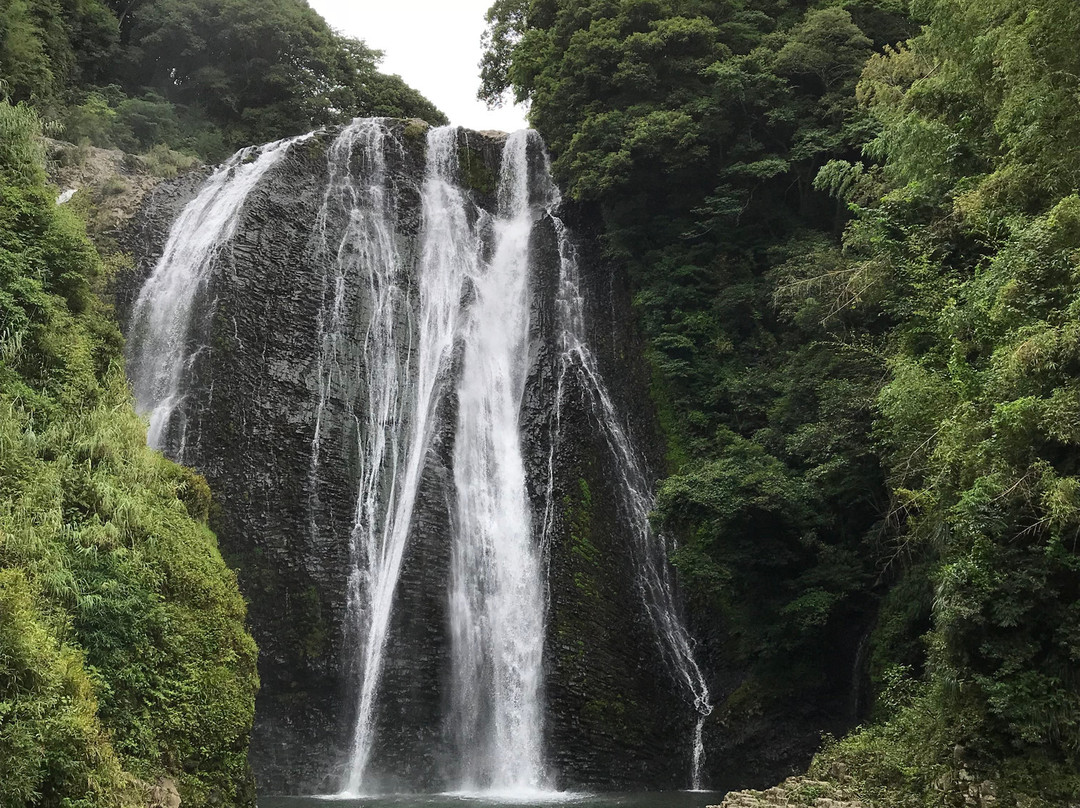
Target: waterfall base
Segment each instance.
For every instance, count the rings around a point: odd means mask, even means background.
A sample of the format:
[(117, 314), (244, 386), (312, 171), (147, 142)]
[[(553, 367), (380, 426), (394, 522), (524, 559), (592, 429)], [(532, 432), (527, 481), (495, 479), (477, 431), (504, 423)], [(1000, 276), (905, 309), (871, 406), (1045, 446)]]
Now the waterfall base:
[(526, 794), (501, 796), (484, 793), (403, 794), (375, 797), (315, 797), (311, 796), (259, 797), (259, 808), (468, 808), (546, 808), (550, 806), (567, 806), (571, 808), (702, 808), (719, 804), (725, 796), (723, 792), (676, 792), (615, 792), (607, 794), (590, 794), (582, 792), (544, 792), (533, 795)]

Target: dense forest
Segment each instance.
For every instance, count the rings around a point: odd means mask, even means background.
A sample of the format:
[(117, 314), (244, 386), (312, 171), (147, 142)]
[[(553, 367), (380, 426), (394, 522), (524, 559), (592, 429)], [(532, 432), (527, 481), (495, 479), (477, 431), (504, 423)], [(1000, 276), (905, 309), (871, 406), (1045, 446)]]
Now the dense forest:
[(380, 53), (335, 32), (302, 0), (0, 0), (0, 91), (11, 103), (28, 102), (67, 140), (137, 152), (167, 148), (217, 162), (243, 145), (266, 142), (361, 116), (420, 117), (432, 123), (446, 123), (445, 115), (398, 77), (377, 71)]
[(827, 653), (838, 634), (867, 633), (862, 655), (872, 692), (861, 729), (824, 749), (813, 768), (880, 805), (949, 805), (980, 797), (971, 781), (991, 782), (1003, 804), (1060, 805), (1080, 795), (1080, 420), (1078, 288), (1080, 251), (1079, 54), (1080, 8), (1070, 0), (713, 0), (500, 0), (489, 10), (481, 96), (496, 104), (508, 93), (531, 103), (530, 118), (551, 147), (557, 178), (571, 196), (601, 216), (608, 253), (629, 266), (670, 452), (655, 519), (680, 542), (675, 558), (699, 625), (716, 632), (753, 673), (722, 705), (720, 717), (747, 710), (780, 713), (830, 687)]

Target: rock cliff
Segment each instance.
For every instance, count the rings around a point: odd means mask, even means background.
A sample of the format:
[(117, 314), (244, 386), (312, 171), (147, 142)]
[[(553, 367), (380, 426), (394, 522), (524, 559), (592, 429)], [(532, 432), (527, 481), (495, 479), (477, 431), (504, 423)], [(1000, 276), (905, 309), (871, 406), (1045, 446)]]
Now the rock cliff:
[[(321, 404), (319, 351), (325, 294), (325, 260), (313, 246), (316, 221), (329, 182), (327, 153), (338, 131), (325, 131), (295, 144), (245, 199), (234, 236), (219, 250), (191, 333), (182, 402), (184, 437), (163, 447), (206, 476), (217, 498), (213, 521), (224, 555), (238, 569), (259, 648), (262, 683), (250, 756), (260, 787), (269, 794), (336, 790), (355, 718), (355, 661), (348, 640), (349, 539), (357, 508), (359, 387), (337, 386)], [(611, 453), (601, 437), (584, 389), (565, 389), (557, 451), (550, 455), (558, 344), (556, 301), (560, 255), (555, 223), (547, 216), (533, 230), (529, 365), (521, 415), (527, 491), (538, 525), (550, 500), (554, 505), (545, 553), (548, 609), (544, 659), (545, 732), (550, 766), (560, 786), (620, 787), (686, 787), (690, 762), (693, 714), (666, 667), (637, 588)], [(371, 763), (387, 787), (444, 788), (451, 784), (454, 749), (445, 724), (449, 669), (447, 580), (453, 513), (451, 501), (455, 397), (440, 399), (397, 588), (376, 715), (376, 742)], [(600, 258), (595, 223), (566, 204), (558, 212), (576, 236), (590, 343), (628, 430), (646, 456), (656, 462), (662, 451), (645, 393), (648, 383), (634, 329), (625, 276)], [(425, 155), (424, 126), (403, 121), (390, 124), (396, 147), (385, 154), (394, 203), (393, 232), (405, 265), (415, 267)], [(206, 175), (190, 175), (159, 187), (149, 198), (132, 231), (138, 269), (117, 288), (118, 312), (130, 320), (132, 302), (163, 251), (170, 226)], [(493, 210), (503, 135), (458, 131), (459, 182), (479, 215)], [(351, 324), (342, 338), (363, 379), (365, 319), (371, 313), (370, 288), (357, 282), (342, 290)], [(319, 462), (311, 462), (316, 419), (322, 419)], [(321, 226), (339, 230), (345, 222), (330, 220)], [(350, 169), (359, 176), (365, 169), (354, 159)]]

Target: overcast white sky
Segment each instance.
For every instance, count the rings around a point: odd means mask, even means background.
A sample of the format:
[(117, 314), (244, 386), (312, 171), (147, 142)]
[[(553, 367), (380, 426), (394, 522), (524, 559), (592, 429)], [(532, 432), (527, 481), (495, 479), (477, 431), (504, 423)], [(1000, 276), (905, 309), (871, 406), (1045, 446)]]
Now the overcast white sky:
[(309, 0), (310, 5), (324, 17), (332, 27), (347, 35), (364, 40), (368, 46), (385, 52), (381, 67), (383, 72), (400, 75), (407, 83), (421, 92), (447, 114), (452, 123), (474, 129), (499, 129), (509, 131), (525, 127), (524, 108), (507, 104), (496, 110), (490, 110), (475, 98), (479, 83), (480, 38), (485, 26), (484, 15), (492, 0)]

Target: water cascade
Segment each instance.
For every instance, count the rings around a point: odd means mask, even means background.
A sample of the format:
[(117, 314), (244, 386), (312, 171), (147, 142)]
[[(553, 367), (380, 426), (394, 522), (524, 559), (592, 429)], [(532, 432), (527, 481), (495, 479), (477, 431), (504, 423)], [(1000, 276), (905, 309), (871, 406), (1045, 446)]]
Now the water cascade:
[[(456, 183), (456, 129), (444, 128), (429, 131), (427, 169), (422, 189), (422, 210), (425, 227), (416, 275), (419, 287), (415, 306), (410, 299), (408, 267), (397, 249), (385, 153), (395, 142), (384, 121), (356, 120), (340, 134), (328, 151), (329, 185), (318, 223), (325, 255), (332, 255), (333, 275), (326, 284), (332, 304), (321, 321), (322, 353), (319, 415), (334, 381), (347, 388), (366, 388), (365, 406), (354, 416), (367, 421), (359, 432), (359, 480), (350, 548), (352, 563), (348, 585), (348, 624), (353, 650), (357, 699), (351, 752), (342, 786), (343, 793), (357, 794), (368, 785), (369, 763), (376, 734), (374, 717), (390, 627), (394, 598), (439, 401), (446, 394), (454, 342), (457, 335), (463, 279), (475, 270), (479, 247), (466, 218), (466, 203)], [(365, 367), (343, 367), (337, 359), (345, 332), (354, 324), (342, 321), (348, 283), (365, 283), (371, 312), (362, 342)], [(347, 225), (335, 250), (325, 233), (331, 205), (338, 205)], [(311, 462), (318, 464), (319, 423), (317, 419)], [(358, 159), (360, 180), (352, 176), (353, 159)]]
[[(605, 441), (618, 469), (622, 516), (631, 539), (629, 545), (636, 570), (639, 593), (667, 666), (697, 713), (691, 749), (691, 790), (702, 788), (703, 725), (712, 708), (708, 686), (693, 654), (693, 641), (680, 616), (664, 539), (653, 531), (649, 518), (654, 500), (646, 463), (629, 438), (598, 367), (597, 360), (586, 340), (584, 306), (575, 247), (561, 220), (553, 216), (560, 247), (560, 271), (557, 303), (560, 329), (557, 391), (552, 416), (552, 458), (557, 440), (568, 373), (576, 374), (588, 396), (586, 402), (603, 431)], [(549, 460), (548, 513), (553, 509), (553, 470)]]
[(544, 631), (544, 609), (540, 549), (533, 535), (519, 422), (529, 358), (529, 243), (536, 212), (530, 204), (528, 131), (511, 134), (503, 151), (492, 259), (469, 277), (474, 293), (463, 335), (465, 356), (458, 391), (458, 421), (454, 458), (454, 474), (458, 501), (451, 587), (451, 624), (454, 669), (453, 688), (455, 729), (463, 755), (464, 788), (506, 790), (543, 787), (541, 686)]
[[(401, 563), (410, 504), (396, 502), (416, 495), (407, 468), (415, 453), (413, 436), (404, 433), (412, 369), (408, 360), (412, 337), (407, 319), (400, 328), (401, 315), (409, 313), (407, 289), (394, 231), (385, 152), (395, 144), (382, 120), (355, 120), (334, 140), (327, 152), (328, 184), (316, 222), (316, 250), (324, 264), (323, 303), (319, 318), (319, 395), (311, 455), (311, 478), (317, 482), (324, 416), (330, 396), (340, 397), (356, 428), (358, 466), (354, 517), (349, 539), (350, 569), (347, 584), (348, 629), (355, 691), (359, 693), (350, 767), (345, 782), (345, 791), (358, 790), (370, 752), (372, 709), (379, 683), (392, 597)], [(365, 286), (371, 310), (358, 358), (353, 356), (348, 340), (357, 325), (346, 302), (349, 286)], [(330, 221), (344, 221), (340, 237), (330, 233)], [(400, 509), (406, 511), (405, 524), (399, 524)], [(354, 158), (361, 178), (352, 174)]]
[(303, 136), (240, 150), (212, 174), (173, 225), (161, 256), (136, 299), (128, 331), (127, 364), (139, 413), (149, 418), (148, 443), (155, 448), (170, 448), (175, 458), (183, 459), (186, 434), (181, 405), (192, 361), (205, 346), (194, 328), (197, 320), (207, 323), (212, 312), (198, 304), (205, 293), (220, 254), (234, 234), (245, 199), (265, 175), (280, 162), (293, 144), (310, 136)]
[[(561, 203), (538, 135), (520, 131), (503, 140), (446, 126), (418, 133), (399, 120), (371, 119), (307, 137), (325, 151), (325, 180), (273, 179), (297, 138), (242, 151), (213, 173), (171, 227), (162, 253), (139, 292), (129, 326), (129, 368), (140, 411), (150, 417), (150, 443), (183, 459), (187, 414), (197, 402), (202, 418), (194, 460), (228, 504), (268, 491), (243, 517), (263, 519), (257, 532), (234, 524), (233, 540), (285, 560), (282, 575), (315, 570), (291, 591), (289, 579), (262, 578), (251, 607), (256, 624), (300, 612), (310, 622), (340, 602), (340, 656), (318, 657), (323, 627), (265, 656), (281, 682), (292, 682), (297, 664), (323, 673), (338, 665), (348, 726), (333, 752), (347, 755), (335, 785), (344, 796), (378, 791), (386, 769), (416, 759), (418, 728), (425, 739), (445, 771), (424, 774), (423, 787), (522, 794), (551, 789), (560, 776), (545, 745), (547, 677), (559, 667), (546, 655), (568, 652), (545, 646), (551, 558), (568, 550), (555, 491), (564, 479), (559, 450), (565, 423), (590, 421), (618, 498), (612, 548), (636, 574), (615, 596), (649, 615), (637, 644), (672, 674), (682, 698), (697, 713), (692, 752), (692, 787), (701, 787), (702, 723), (711, 710), (710, 697), (679, 610), (664, 539), (651, 529), (652, 481), (587, 342), (583, 285), (574, 242), (555, 212)], [(433, 706), (408, 728), (402, 725), (394, 653), (417, 641), (400, 620), (406, 585), (438, 605), (421, 633), (433, 646), (420, 694)], [(274, 209), (294, 211), (280, 257), (271, 259), (257, 241), (229, 253), (230, 272), (218, 272), (224, 252), (247, 235), (237, 225), (257, 195), (260, 221), (274, 221)], [(277, 756), (296, 718), (294, 693), (281, 687), (280, 701), (264, 691), (261, 710), (279, 710), (255, 729), (269, 738), (262, 748)], [(228, 360), (248, 381), (242, 399), (198, 388), (206, 367)], [(215, 456), (214, 433), (245, 448), (245, 462), (265, 450), (258, 437), (273, 434), (272, 474), (254, 461), (237, 477), (230, 456)], [(268, 329), (264, 314), (236, 309), (290, 300), (301, 301)], [(229, 299), (231, 340), (218, 351), (205, 348), (223, 326), (218, 294)], [(342, 548), (334, 564), (320, 567), (291, 548)], [(425, 493), (429, 472), (444, 486), (435, 503)], [(330, 720), (300, 738), (333, 738)], [(625, 748), (610, 732), (603, 739), (615, 761)], [(441, 509), (435, 536), (419, 514)], [(233, 292), (229, 283), (257, 284), (258, 296)], [(651, 673), (619, 670), (626, 682), (645, 682)], [(294, 519), (291, 502), (304, 503), (304, 518)], [(250, 238), (274, 238), (272, 223)], [(252, 195), (266, 183), (278, 190)], [(246, 353), (261, 345), (257, 363)]]

